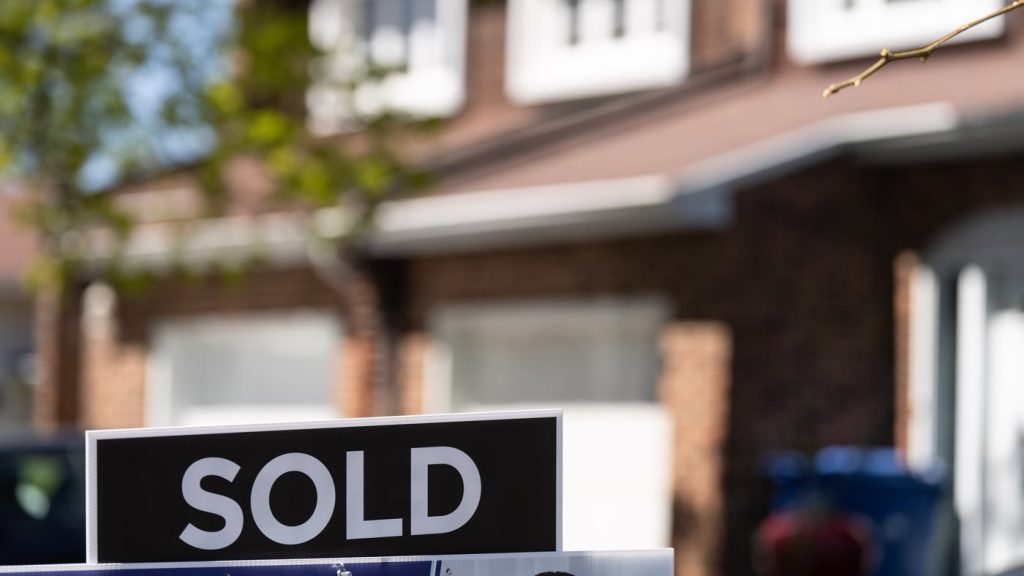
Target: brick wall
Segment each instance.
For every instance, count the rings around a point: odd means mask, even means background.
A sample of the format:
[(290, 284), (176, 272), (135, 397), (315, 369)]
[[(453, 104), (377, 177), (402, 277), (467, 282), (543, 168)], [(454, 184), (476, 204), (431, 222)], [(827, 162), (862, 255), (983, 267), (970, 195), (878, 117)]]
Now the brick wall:
[[(1013, 167), (1019, 156), (907, 165), (864, 165), (843, 157), (738, 192), (733, 227), (725, 234), (676, 235), (418, 259), (410, 264), (410, 325), (404, 362), (409, 368), (403, 386), (404, 410), (415, 411), (422, 406), (422, 357), (430, 313), (448, 304), (488, 301), (658, 294), (672, 302), (674, 325), (664, 334), (664, 397), (677, 420), (676, 537), (679, 574), (750, 574), (750, 534), (766, 510), (770, 489), (757, 465), (763, 456), (777, 449), (798, 449), (809, 453), (829, 444), (896, 445), (905, 434), (906, 309), (903, 253), (922, 251), (950, 226), (983, 210), (1024, 201), (1024, 178)], [(690, 404), (674, 402), (681, 395), (702, 399)]]
[(677, 575), (710, 576), (719, 573), (719, 558), (722, 535), (722, 509), (724, 498), (721, 488), (723, 466), (723, 445), (729, 420), (728, 405), (731, 386), (731, 333), (727, 326), (719, 322), (678, 322), (666, 327), (662, 340), (663, 368), (660, 386), (660, 397), (673, 416), (674, 433), (673, 516), (673, 546), (676, 550)]
[(692, 20), (694, 24), (692, 47), (692, 67), (696, 70), (711, 68), (726, 61), (740, 57), (743, 53), (758, 50), (765, 39), (766, 24), (762, 21), (769, 15), (762, 2), (746, 0), (692, 0)]
[(400, 375), (398, 389), (399, 399), (398, 403), (401, 414), (419, 414), (431, 411), (427, 401), (427, 368), (433, 345), (430, 335), (423, 331), (418, 331), (404, 335), (402, 339), (399, 359), (400, 367)]
[[(906, 166), (864, 166), (842, 158), (741, 191), (736, 197), (735, 223), (728, 233), (679, 234), (417, 259), (407, 264), (405, 329), (397, 345), (398, 411), (417, 412), (424, 408), (425, 359), (430, 349), (429, 315), (447, 304), (508, 300), (657, 295), (669, 300), (673, 317), (663, 336), (662, 398), (676, 421), (675, 531), (679, 574), (749, 574), (749, 535), (764, 511), (767, 492), (756, 463), (768, 451), (785, 448), (811, 451), (831, 443), (894, 444), (905, 434), (905, 307), (898, 254), (925, 251), (943, 231), (979, 212), (1024, 201), (1024, 177), (1016, 170), (1021, 156), (1007, 156)], [(42, 307), (40, 342), (60, 342), (60, 348), (39, 348), (46, 365), (36, 407), (38, 423), (57, 423), (77, 396), (60, 394), (81, 379), (77, 420), (94, 427), (141, 425), (146, 360), (152, 326), (163, 319), (203, 314), (314, 308), (343, 317), (350, 332), (344, 347), (339, 401), (358, 415), (385, 412), (370, 385), (386, 357), (379, 349), (375, 289), (360, 275), (342, 296), (310, 270), (297, 268), (253, 270), (240, 285), (211, 278), (160, 280), (139, 295), (121, 294), (109, 321), (77, 323), (81, 289), (58, 309)]]
[(751, 573), (751, 536), (759, 519), (765, 514), (770, 491), (758, 464), (772, 450), (799, 450), (809, 453), (829, 444), (889, 445), (893, 438), (892, 210), (889, 195), (871, 175), (844, 160), (837, 160), (739, 192), (736, 199), (737, 284), (733, 293), (738, 303), (731, 325), (733, 330), (732, 393), (730, 397), (723, 488), (726, 500), (724, 513), (725, 533), (722, 561), (725, 574)]
[(145, 425), (145, 395), (147, 348), (140, 343), (122, 342), (119, 337), (117, 323), (116, 294), (108, 285), (98, 283), (88, 287), (83, 295), (84, 302), (81, 326), (82, 338), (82, 366), (81, 370), (82, 396), (80, 410), (82, 425), (85, 429), (141, 427)]
[(583, 243), (533, 249), (428, 258), (409, 263), (409, 328), (404, 340), (401, 398), (403, 410), (412, 414), (424, 408), (426, 357), (430, 349), (429, 321), (432, 314), (447, 304), (602, 297), (659, 296), (668, 300), (673, 319), (664, 329), (662, 341), (662, 371), (659, 396), (672, 413), (675, 428), (674, 457), (676, 464), (673, 493), (677, 574), (699, 576), (717, 574), (719, 544), (721, 540), (721, 461), (730, 372), (730, 333), (718, 319), (724, 317), (732, 304), (728, 294), (731, 246), (727, 238), (709, 234), (689, 234), (597, 243)]
[(79, 329), (83, 336), (81, 343), (81, 397), (78, 411), (80, 424), (88, 428), (131, 427), (145, 425), (146, 368), (152, 330), (162, 320), (200, 316), (305, 309), (339, 316), (346, 330), (346, 337), (338, 350), (338, 372), (334, 403), (346, 416), (366, 416), (380, 411), (371, 389), (375, 366), (381, 361), (377, 345), (373, 289), (358, 275), (343, 294), (328, 286), (308, 268), (253, 270), (239, 279), (228, 281), (214, 277), (197, 279), (171, 278), (156, 281), (136, 294), (117, 294), (108, 310), (87, 305)]
[(80, 334), (78, 326), (82, 288), (75, 283), (58, 292), (49, 291), (38, 294), (35, 301), (34, 326), (34, 343), (37, 359), (36, 387), (34, 392), (32, 421), (35, 427), (42, 429), (53, 429), (78, 425), (78, 413), (80, 374)]
[(903, 251), (896, 257), (893, 268), (894, 280), (893, 308), (894, 312), (894, 334), (893, 338), (894, 348), (894, 446), (906, 455), (908, 447), (908, 437), (911, 413), (910, 398), (910, 355), (911, 321), (910, 317), (913, 276), (921, 258), (914, 252)]
[(621, 241), (566, 244), (539, 248), (424, 258), (411, 262), (409, 286), (410, 327), (414, 330), (426, 328), (430, 313), (440, 305), (478, 300), (558, 298), (601, 295), (634, 296), (657, 294), (669, 296), (676, 317), (698, 319), (721, 318), (732, 304), (725, 291), (730, 284), (732, 248), (727, 238), (710, 233), (663, 235)]
[[(679, 574), (746, 574), (751, 571), (750, 536), (766, 508), (768, 487), (758, 468), (760, 457), (779, 448), (813, 451), (828, 444), (892, 444), (896, 419), (894, 281), (897, 205), (883, 175), (841, 159), (740, 193), (737, 197), (735, 223), (729, 233), (660, 236), (614, 242), (586, 243), (423, 259), (410, 264), (410, 340), (421, 344), (432, 312), (448, 304), (487, 301), (657, 294), (669, 300), (674, 317), (663, 338), (662, 400), (669, 406), (676, 424), (675, 529)], [(412, 376), (404, 381), (407, 410), (422, 406), (422, 380)], [(422, 360), (413, 353), (406, 358), (411, 374), (422, 374)]]
[(768, 490), (758, 470), (758, 459), (773, 450), (796, 449), (811, 452), (829, 444), (904, 445), (907, 417), (908, 275), (914, 264), (946, 230), (982, 212), (1024, 203), (1024, 175), (1018, 170), (1021, 154), (1004, 155), (902, 164), (864, 165), (843, 157), (742, 191), (737, 195), (734, 231), (737, 282), (731, 291), (736, 301), (730, 321), (733, 337), (732, 375), (723, 490), (725, 496), (723, 569), (726, 574), (750, 574), (750, 533), (764, 512)]

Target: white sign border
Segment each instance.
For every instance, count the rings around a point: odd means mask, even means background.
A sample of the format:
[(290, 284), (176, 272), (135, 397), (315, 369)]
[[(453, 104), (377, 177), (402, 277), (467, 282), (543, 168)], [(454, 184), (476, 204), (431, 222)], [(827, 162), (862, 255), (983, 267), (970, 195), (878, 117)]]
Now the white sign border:
[[(285, 431), (348, 428), (360, 428), (384, 426), (527, 419), (540, 418), (556, 418), (555, 509), (555, 553), (562, 553), (563, 503), (562, 495), (563, 461), (563, 409), (539, 409), (534, 410), (479, 412), (401, 416), (373, 417), (301, 422), (220, 426), (162, 427), (94, 430), (86, 431), (86, 564), (94, 566), (104, 566), (97, 562), (98, 547), (95, 503), (97, 499), (96, 454), (97, 440), (108, 439), (137, 438)], [(162, 567), (179, 564), (139, 564), (139, 566)]]

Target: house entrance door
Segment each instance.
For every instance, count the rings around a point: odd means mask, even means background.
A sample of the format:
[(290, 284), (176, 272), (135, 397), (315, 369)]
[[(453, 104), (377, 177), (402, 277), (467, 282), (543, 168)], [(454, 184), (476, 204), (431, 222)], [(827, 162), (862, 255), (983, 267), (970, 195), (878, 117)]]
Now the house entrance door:
[(986, 408), (983, 459), (984, 513), (984, 561), (986, 568), (996, 571), (1024, 565), (1024, 551), (1020, 544), (1024, 539), (1024, 272), (989, 271), (989, 291), (988, 354), (986, 386)]
[(979, 214), (950, 229), (937, 239), (915, 276), (913, 292), (912, 387), (910, 452), (920, 465), (942, 460), (952, 464), (953, 498), (959, 529), (959, 573), (964, 575), (995, 574), (1024, 565), (1024, 462), (1024, 204)]

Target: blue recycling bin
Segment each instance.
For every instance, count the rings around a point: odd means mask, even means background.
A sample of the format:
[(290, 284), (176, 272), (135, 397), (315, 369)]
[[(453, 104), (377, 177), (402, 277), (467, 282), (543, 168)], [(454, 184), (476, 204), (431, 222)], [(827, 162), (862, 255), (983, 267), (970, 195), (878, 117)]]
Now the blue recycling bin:
[(912, 473), (892, 448), (830, 447), (821, 450), (811, 463), (798, 455), (782, 455), (771, 459), (769, 472), (776, 485), (773, 511), (786, 511), (808, 506), (825, 506), (832, 511), (859, 516), (868, 521), (871, 533), (873, 576), (931, 576), (938, 549), (942, 544), (942, 523), (948, 520), (942, 514), (945, 473), (939, 466), (925, 473)]

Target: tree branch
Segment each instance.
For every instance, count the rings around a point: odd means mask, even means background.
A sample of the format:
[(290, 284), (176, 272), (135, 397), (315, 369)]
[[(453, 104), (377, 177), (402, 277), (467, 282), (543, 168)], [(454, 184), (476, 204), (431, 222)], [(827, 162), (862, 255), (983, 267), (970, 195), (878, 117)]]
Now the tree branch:
[(885, 49), (881, 51), (879, 60), (860, 74), (842, 82), (833, 84), (823, 91), (823, 97), (826, 98), (848, 87), (857, 87), (866, 79), (874, 74), (891, 62), (908, 59), (919, 58), (924, 62), (940, 47), (959, 35), (987, 21), (1005, 14), (1024, 6), (1024, 0), (1016, 0), (1002, 8), (983, 17), (963, 25), (928, 45), (917, 49), (895, 52)]

